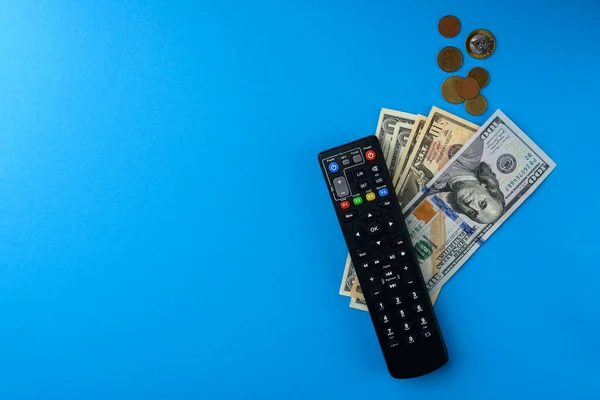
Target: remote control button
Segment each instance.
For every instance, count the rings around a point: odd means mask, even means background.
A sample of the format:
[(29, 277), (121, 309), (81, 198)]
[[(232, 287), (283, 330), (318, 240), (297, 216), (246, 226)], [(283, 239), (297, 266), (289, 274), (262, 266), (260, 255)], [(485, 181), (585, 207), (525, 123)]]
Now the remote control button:
[(358, 183), (358, 186), (360, 190), (365, 190), (369, 188), (369, 183), (366, 181), (362, 181)]
[(432, 330), (428, 329), (421, 331), (421, 336), (427, 339), (429, 339), (432, 335)]
[(360, 286), (364, 289), (362, 290), (369, 293), (373, 296), (378, 296), (382, 293), (382, 288), (381, 283), (377, 274), (368, 274), (370, 275), (366, 275), (365, 279), (366, 283), (366, 287), (364, 287)]
[(391, 292), (399, 290), (400, 288), (397, 281), (394, 281), (386, 283), (386, 290), (387, 292)]
[(388, 314), (384, 314), (379, 317), (379, 321), (384, 325), (388, 325), (391, 321), (391, 319), (389, 315)]
[(365, 171), (363, 169), (359, 169), (355, 171), (354, 170), (354, 174), (355, 178), (360, 179), (365, 177), (366, 175)]
[(344, 201), (340, 203), (340, 207), (343, 209), (348, 209), (350, 207), (350, 203), (348, 201)]
[(405, 243), (405, 241), (403, 237), (401, 236), (399, 236), (395, 238), (391, 245), (392, 248), (397, 248), (402, 247)]
[(410, 273), (401, 273), (401, 278), (405, 285), (410, 287), (415, 285), (417, 282), (416, 276), (414, 274)]
[(386, 327), (388, 328), (384, 328), (383, 331), (384, 335), (385, 335), (391, 340), (395, 338), (395, 329), (391, 327)]
[(354, 211), (349, 211), (345, 213), (344, 214), (343, 218), (344, 222), (349, 222), (353, 220), (356, 216), (357, 215), (357, 211), (353, 210)]
[(376, 196), (375, 193), (371, 192), (370, 192), (366, 194), (366, 198), (368, 202), (369, 201), (375, 200)]
[(382, 263), (382, 262), (381, 258), (374, 258), (374, 259), (370, 261), (371, 266), (373, 267), (377, 267), (381, 265)]
[(402, 308), (404, 309), (398, 309), (396, 313), (398, 317), (402, 319), (406, 318), (407, 314), (407, 313), (406, 309)]
[(413, 309), (417, 314), (422, 313), (424, 312), (424, 308), (422, 304), (417, 304), (413, 306)]
[(355, 253), (357, 254), (358, 258), (362, 260), (370, 255), (370, 252), (365, 250), (358, 249)]
[(381, 170), (380, 166), (376, 164), (370, 167), (370, 171), (373, 173), (379, 173)]
[(412, 327), (412, 324), (410, 322), (406, 321), (402, 323), (402, 329), (405, 331), (410, 331)]
[(401, 250), (400, 250), (395, 253), (399, 259), (403, 259), (407, 257), (407, 251), (403, 249)]
[(369, 223), (365, 226), (365, 231), (367, 235), (373, 237), (380, 236), (383, 232), (383, 228), (382, 224), (378, 221), (373, 221)]
[(359, 154), (357, 154), (353, 156), (353, 159), (352, 157), (354, 163), (358, 163), (362, 162), (362, 156)]
[(345, 178), (343, 177), (337, 177), (333, 179), (334, 187), (337, 196), (340, 197), (344, 197), (348, 196), (350, 192), (349, 191), (348, 185)]
[(358, 225), (354, 225), (353, 230), (353, 235), (357, 241), (362, 242), (364, 241), (364, 238), (359, 226)]
[(389, 268), (385, 270), (384, 271), (383, 276), (384, 274), (384, 280), (388, 281), (395, 277), (396, 277), (396, 272), (392, 269), (394, 268)]
[(387, 237), (383, 237), (378, 239), (369, 241), (368, 244), (370, 247), (379, 248), (387, 243), (388, 241)]
[(382, 188), (381, 190), (380, 188), (378, 192), (380, 197), (384, 197), (388, 195), (388, 189), (386, 188)]
[(388, 214), (387, 214), (383, 217), (384, 223), (384, 225), (386, 229), (386, 233), (392, 233), (395, 231), (396, 225), (396, 224), (393, 218)]
[(390, 200), (383, 200), (385, 201), (380, 201), (378, 204), (378, 206), (383, 208), (390, 209), (392, 208), (392, 201)]
[(428, 326), (429, 322), (425, 316), (423, 316), (418, 319), (418, 323), (422, 326), (420, 327), (424, 327)]
[(382, 185), (384, 182), (384, 178), (382, 177), (377, 177), (373, 179), (374, 182), (376, 186)]
[(412, 344), (416, 342), (416, 340), (417, 340), (415, 335), (408, 335), (403, 338), (406, 343)]
[(421, 294), (417, 291), (410, 291), (408, 295), (409, 299), (413, 300), (417, 300), (421, 298)]
[(339, 165), (335, 162), (331, 162), (328, 166), (329, 171), (333, 173), (337, 172), (339, 169)]
[(363, 202), (362, 198), (359, 196), (354, 198), (353, 199), (353, 204), (357, 206), (362, 204)]
[(403, 304), (403, 300), (402, 296), (395, 296), (391, 298), (391, 303), (397, 306)]
[(399, 346), (399, 342), (396, 340), (389, 340), (387, 344), (389, 348), (395, 348)]
[(400, 265), (401, 273), (405, 273), (412, 272), (413, 270), (411, 264), (405, 262)]
[(387, 306), (387, 303), (383, 301), (377, 301), (375, 304), (375, 309), (380, 312), (385, 310)]
[(365, 270), (370, 268), (370, 263), (367, 261), (363, 261), (365, 262), (361, 262), (360, 265), (361, 270)]
[(342, 165), (345, 166), (350, 164), (350, 160), (346, 158), (347, 159), (343, 159), (342, 161)]
[(386, 260), (390, 261), (394, 261), (398, 259), (398, 255), (397, 254), (393, 252), (394, 253), (388, 253), (386, 256)]
[(359, 221), (365, 223), (372, 219), (378, 218), (382, 215), (381, 211), (370, 211), (359, 216)]
[(365, 154), (365, 158), (369, 161), (371, 161), (375, 160), (376, 156), (376, 152), (372, 150), (368, 150)]

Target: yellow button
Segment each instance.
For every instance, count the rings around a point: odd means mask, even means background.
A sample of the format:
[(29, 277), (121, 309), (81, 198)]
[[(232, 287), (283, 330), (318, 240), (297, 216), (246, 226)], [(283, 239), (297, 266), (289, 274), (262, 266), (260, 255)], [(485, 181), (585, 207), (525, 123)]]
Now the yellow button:
[(375, 193), (371, 192), (370, 192), (366, 194), (366, 199), (367, 201), (371, 201), (375, 199), (376, 197)]

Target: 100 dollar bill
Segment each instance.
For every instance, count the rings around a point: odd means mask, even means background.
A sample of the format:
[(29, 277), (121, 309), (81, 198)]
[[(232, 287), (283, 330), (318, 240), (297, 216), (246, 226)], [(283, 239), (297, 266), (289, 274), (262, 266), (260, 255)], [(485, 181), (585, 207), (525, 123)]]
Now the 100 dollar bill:
[(499, 227), (546, 178), (555, 167), (555, 163), (520, 129), (499, 109), (492, 116), (402, 210), (429, 294), (440, 288)]

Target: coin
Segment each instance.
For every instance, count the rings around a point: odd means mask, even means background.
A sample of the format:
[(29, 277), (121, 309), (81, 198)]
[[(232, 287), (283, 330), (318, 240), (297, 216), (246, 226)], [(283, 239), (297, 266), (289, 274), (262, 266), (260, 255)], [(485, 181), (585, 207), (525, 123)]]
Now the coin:
[(447, 15), (440, 19), (438, 25), (438, 29), (441, 35), (447, 38), (451, 38), (456, 36), (460, 32), (461, 26), (460, 22), (455, 16)]
[(486, 111), (487, 107), (487, 99), (483, 95), (479, 94), (475, 98), (467, 100), (465, 103), (465, 107), (468, 113), (472, 115), (477, 116), (482, 114)]
[(459, 76), (451, 76), (444, 81), (441, 89), (444, 99), (450, 103), (454, 104), (458, 104), (466, 100), (460, 96), (457, 89), (457, 85), (464, 79)]
[(468, 35), (466, 42), (466, 46), (468, 54), (473, 57), (479, 59), (484, 59), (490, 56), (494, 51), (496, 46), (496, 42), (495, 38), (489, 31), (482, 29), (477, 29), (472, 32)]
[(469, 71), (468, 76), (473, 78), (479, 83), (480, 89), (483, 89), (489, 82), (490, 77), (488, 71), (483, 68), (479, 67), (475, 67)]
[(439, 53), (437, 58), (438, 66), (444, 71), (449, 72), (453, 72), (458, 70), (462, 66), (463, 60), (462, 54), (458, 48), (451, 46), (449, 46), (442, 49)]
[(467, 77), (457, 84), (457, 90), (459, 95), (465, 99), (472, 99), (476, 97), (479, 93), (480, 88), (478, 83), (475, 79), (471, 77)]

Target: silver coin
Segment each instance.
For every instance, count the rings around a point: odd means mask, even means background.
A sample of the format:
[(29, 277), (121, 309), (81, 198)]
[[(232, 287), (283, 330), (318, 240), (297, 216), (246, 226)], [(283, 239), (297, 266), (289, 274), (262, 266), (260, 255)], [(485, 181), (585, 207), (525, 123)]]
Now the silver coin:
[(483, 34), (475, 34), (471, 39), (469, 43), (470, 48), (472, 52), (476, 54), (481, 55), (485, 53), (490, 50), (492, 46), (492, 42), (489, 37)]

